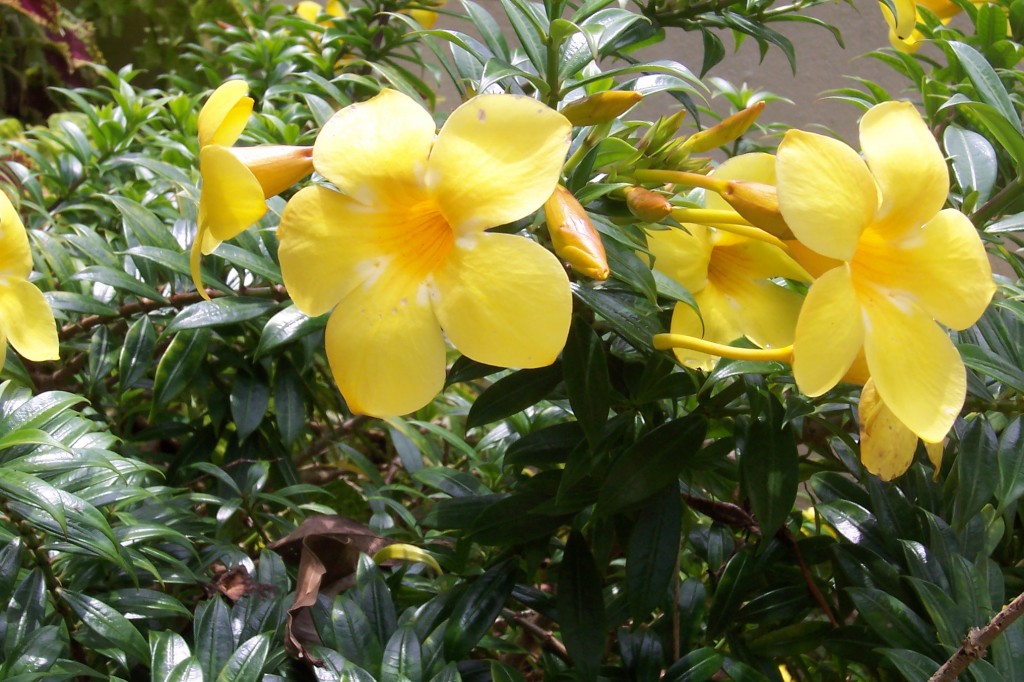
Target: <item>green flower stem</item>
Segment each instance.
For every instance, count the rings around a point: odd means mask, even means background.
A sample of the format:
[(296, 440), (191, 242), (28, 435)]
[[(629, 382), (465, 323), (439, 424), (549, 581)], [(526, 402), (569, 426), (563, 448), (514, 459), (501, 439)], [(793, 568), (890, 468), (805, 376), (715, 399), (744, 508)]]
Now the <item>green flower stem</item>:
[(557, 110), (561, 97), (561, 82), (559, 76), (559, 61), (560, 41), (555, 41), (550, 33), (546, 37), (547, 50), (546, 61), (546, 72), (545, 77), (548, 87), (548, 91), (545, 98), (545, 103), (551, 108)]
[(1024, 194), (1024, 178), (1018, 178), (1003, 188), (983, 205), (973, 212), (970, 216), (971, 221), (980, 229), (992, 218), (997, 215), (1007, 206)]

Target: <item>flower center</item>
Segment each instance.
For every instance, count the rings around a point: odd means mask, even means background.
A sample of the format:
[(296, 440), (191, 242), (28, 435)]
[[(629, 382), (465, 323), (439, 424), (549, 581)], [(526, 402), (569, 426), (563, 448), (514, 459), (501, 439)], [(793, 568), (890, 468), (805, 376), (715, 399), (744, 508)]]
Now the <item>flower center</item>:
[(399, 225), (386, 238), (385, 251), (394, 255), (392, 272), (404, 282), (416, 288), (444, 265), (454, 244), (454, 235), (452, 229), (440, 211), (436, 203), (429, 199), (421, 199), (405, 209)]

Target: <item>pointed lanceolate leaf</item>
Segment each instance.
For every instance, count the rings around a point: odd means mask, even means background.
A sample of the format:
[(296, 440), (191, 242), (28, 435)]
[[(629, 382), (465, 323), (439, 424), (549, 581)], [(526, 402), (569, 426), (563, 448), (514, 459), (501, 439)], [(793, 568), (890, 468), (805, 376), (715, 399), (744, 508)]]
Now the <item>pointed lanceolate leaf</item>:
[(956, 467), (958, 474), (958, 484), (954, 490), (952, 526), (955, 530), (961, 530), (991, 499), (999, 484), (999, 469), (997, 449), (997, 437), (991, 424), (984, 417), (977, 417), (969, 421), (961, 437), (960, 447), (956, 462)]
[(195, 380), (195, 375), (205, 358), (207, 346), (211, 333), (207, 328), (193, 331), (183, 331), (176, 334), (162, 356), (156, 370), (153, 393), (153, 409), (162, 406), (174, 398)]
[(243, 441), (257, 429), (262, 421), (269, 405), (270, 389), (266, 382), (257, 377), (241, 374), (236, 375), (231, 387), (230, 399), (230, 407), (233, 420), (236, 426), (239, 441)]
[(407, 680), (411, 682), (422, 682), (423, 672), (420, 642), (414, 629), (406, 625), (397, 629), (385, 647), (381, 661), (381, 680)]
[(631, 615), (640, 622), (665, 601), (678, 558), (682, 515), (682, 506), (677, 489), (669, 488), (664, 493), (654, 498), (638, 517), (631, 533), (627, 550), (626, 575)]
[(997, 495), (1000, 507), (1004, 508), (1024, 495), (1024, 416), (1019, 415), (1005, 427), (999, 437), (997, 454), (999, 473), (999, 483)]
[(136, 387), (149, 372), (154, 362), (154, 352), (156, 344), (156, 333), (153, 325), (148, 315), (144, 315), (132, 323), (127, 332), (119, 356), (118, 366), (120, 389), (122, 393), (128, 389)]
[(562, 366), (557, 362), (551, 366), (534, 369), (521, 370), (500, 379), (485, 390), (475, 401), (469, 411), (466, 425), (467, 429), (508, 417), (534, 405), (549, 395), (562, 379)]
[(950, 40), (948, 44), (956, 55), (975, 88), (981, 101), (995, 108), (1005, 120), (1016, 128), (1020, 133), (1021, 127), (1020, 117), (1016, 112), (1007, 92), (995, 71), (985, 58), (973, 48), (967, 44)]
[(216, 682), (259, 682), (262, 678), (262, 672), (270, 649), (271, 633), (261, 633), (239, 644), (216, 678)]
[(576, 316), (572, 324), (567, 342), (563, 352), (563, 368), (567, 394), (574, 414), (592, 446), (596, 445), (601, 436), (609, 412), (611, 388), (606, 355), (600, 338), (582, 318)]
[(555, 602), (563, 641), (572, 660), (574, 670), (583, 681), (596, 680), (605, 645), (605, 614), (600, 573), (586, 541), (579, 532), (573, 531), (569, 536), (558, 573), (557, 593)]
[(124, 652), (135, 663), (149, 661), (149, 647), (137, 628), (120, 613), (108, 605), (92, 597), (63, 589), (61, 596), (81, 620), (86, 627), (111, 646)]
[(749, 550), (744, 550), (734, 555), (728, 562), (715, 591), (707, 622), (708, 634), (716, 637), (722, 634), (726, 628), (735, 623), (735, 614), (754, 589), (753, 580), (756, 562)]
[(776, 413), (780, 418), (784, 408), (771, 398), (774, 405), (762, 419), (752, 418), (748, 425), (740, 458), (740, 475), (744, 492), (749, 498), (765, 541), (769, 541), (785, 521), (796, 500), (799, 480), (798, 470), (799, 458), (796, 441), (791, 427), (782, 424), (781, 419), (774, 419), (770, 416)]
[(172, 672), (177, 666), (191, 657), (191, 652), (184, 638), (175, 632), (165, 631), (150, 631), (149, 635), (150, 655), (150, 666), (153, 682), (164, 682), (169, 679)]
[(517, 568), (515, 560), (510, 559), (496, 565), (469, 584), (454, 602), (448, 624), (445, 629), (444, 642), (445, 657), (449, 660), (460, 660), (466, 657), (484, 634), (489, 631), (494, 622), (515, 586)]
[(211, 599), (201, 602), (197, 608), (195, 618), (192, 625), (194, 653), (206, 680), (214, 680), (235, 651), (235, 639), (232, 628), (230, 610), (218, 595)]

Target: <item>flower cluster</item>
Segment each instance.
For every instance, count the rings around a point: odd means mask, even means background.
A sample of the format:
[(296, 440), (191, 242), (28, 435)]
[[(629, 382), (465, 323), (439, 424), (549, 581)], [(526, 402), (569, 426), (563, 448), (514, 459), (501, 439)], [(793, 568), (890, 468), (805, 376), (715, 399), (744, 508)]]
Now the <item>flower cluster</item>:
[[(935, 458), (967, 395), (963, 360), (941, 325), (960, 331), (977, 322), (995, 291), (986, 251), (972, 223), (959, 210), (943, 209), (949, 189), (948, 171), (941, 151), (918, 112), (909, 103), (889, 102), (875, 106), (861, 118), (860, 137), (864, 158), (846, 144), (821, 135), (795, 130), (786, 133), (775, 157), (737, 158), (722, 167), (731, 177), (772, 189), (764, 205), (777, 211), (790, 235), (784, 246), (788, 256), (776, 253), (758, 258), (758, 267), (730, 258), (732, 281), (759, 279), (763, 289), (772, 285), (765, 278), (805, 281), (792, 263), (814, 278), (797, 313), (775, 311), (765, 302), (752, 314), (749, 296), (702, 295), (721, 269), (719, 249), (689, 247), (694, 254), (684, 267), (676, 264), (684, 250), (663, 254), (661, 233), (652, 233), (652, 251), (667, 262), (664, 268), (701, 297), (700, 318), (687, 308), (677, 309), (671, 334), (655, 337), (656, 347), (678, 349), (682, 359), (698, 367), (693, 351), (709, 351), (719, 355), (791, 360), (796, 384), (807, 396), (821, 396), (843, 380), (864, 384), (860, 415), (863, 463), (872, 472), (889, 479), (908, 468), (919, 437)], [(771, 350), (750, 354), (721, 345), (740, 336)], [(708, 228), (688, 228), (688, 236), (673, 236), (672, 240), (698, 242)], [(762, 329), (765, 316), (780, 328), (775, 339), (769, 341)], [(723, 194), (711, 203), (728, 199), (726, 184), (705, 185)], [(789, 329), (792, 347), (777, 349), (786, 338), (781, 328)], [(722, 324), (723, 310), (734, 316), (731, 328)], [(694, 275), (707, 279), (704, 290), (693, 279)], [(727, 232), (718, 238), (734, 244)]]

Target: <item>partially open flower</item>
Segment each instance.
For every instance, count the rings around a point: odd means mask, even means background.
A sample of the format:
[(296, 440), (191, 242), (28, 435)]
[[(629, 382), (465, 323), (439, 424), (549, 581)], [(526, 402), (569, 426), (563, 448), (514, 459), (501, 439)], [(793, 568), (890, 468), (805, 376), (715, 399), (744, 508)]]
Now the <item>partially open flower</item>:
[(539, 209), (555, 190), (568, 147), (571, 125), (564, 117), (530, 97), (483, 94), (456, 108), (437, 135), (433, 117), (418, 103), (397, 91), (385, 90), (371, 100), (341, 109), (321, 130), (312, 152), (316, 169), (341, 192), (320, 185), (301, 189), (286, 205), (279, 231), (282, 278), (297, 307), (311, 316), (332, 312), (325, 337), (328, 359), (341, 392), (352, 411), (381, 417), (403, 414), (425, 406), (443, 387), (445, 375), (445, 336), (464, 355), (480, 362), (507, 367), (541, 367), (554, 361), (566, 341), (572, 306), (568, 277), (555, 255), (529, 238), (486, 230), (526, 217)]
[(22, 356), (33, 361), (57, 360), (59, 355), (59, 342), (54, 318), (46, 299), (37, 287), (27, 280), (32, 268), (32, 261), (26, 229), (8, 196), (0, 190), (0, 369), (4, 364), (7, 342)]
[(198, 213), (198, 230), (191, 252), (191, 268), (193, 280), (199, 292), (206, 296), (200, 275), (200, 257), (213, 251), (222, 242), (234, 237), (260, 219), (267, 212), (266, 199), (290, 187), (312, 172), (312, 148), (282, 145), (263, 145), (245, 148), (233, 148), (253, 109), (253, 100), (247, 96), (249, 86), (242, 80), (230, 80), (218, 87), (208, 100), (199, 114), (200, 168), (202, 183)]

